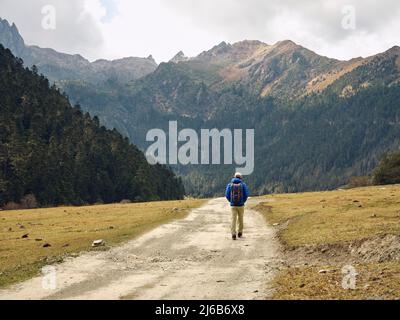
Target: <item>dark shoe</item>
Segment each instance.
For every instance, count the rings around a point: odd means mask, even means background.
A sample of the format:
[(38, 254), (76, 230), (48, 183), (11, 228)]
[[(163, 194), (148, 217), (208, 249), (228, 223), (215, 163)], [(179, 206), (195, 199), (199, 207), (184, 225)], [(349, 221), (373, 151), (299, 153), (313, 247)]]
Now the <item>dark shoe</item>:
[(232, 239), (234, 240), (238, 240), (237, 239), (236, 235), (232, 235)]
[(242, 238), (243, 234), (242, 233), (238, 233), (238, 237), (241, 238)]

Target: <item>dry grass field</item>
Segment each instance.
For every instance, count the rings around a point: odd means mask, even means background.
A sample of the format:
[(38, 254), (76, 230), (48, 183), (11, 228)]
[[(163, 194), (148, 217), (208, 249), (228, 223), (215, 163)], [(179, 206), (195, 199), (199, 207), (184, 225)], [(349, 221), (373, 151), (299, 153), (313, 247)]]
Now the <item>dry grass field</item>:
[[(269, 223), (275, 227), (284, 252), (284, 260), (288, 261), (288, 265), (282, 268), (275, 282), (276, 292), (275, 299), (400, 299), (400, 185), (394, 185), (310, 193), (273, 195), (261, 198), (261, 203), (255, 208), (263, 213)], [(349, 264), (355, 267), (357, 274), (357, 284), (355, 290), (345, 290), (342, 286), (342, 268)]]
[(184, 200), (178, 201), (105, 205), (81, 207), (65, 207), (29, 210), (7, 211), (0, 211), (0, 287), (24, 280), (35, 275), (40, 271), (41, 267), (50, 263), (61, 262), (66, 256), (77, 255), (82, 251), (93, 250), (91, 246), (94, 240), (104, 239), (106, 246), (99, 249), (104, 251), (109, 247), (134, 238), (141, 234), (154, 228), (161, 224), (185, 217), (190, 210), (205, 203), (205, 200)]

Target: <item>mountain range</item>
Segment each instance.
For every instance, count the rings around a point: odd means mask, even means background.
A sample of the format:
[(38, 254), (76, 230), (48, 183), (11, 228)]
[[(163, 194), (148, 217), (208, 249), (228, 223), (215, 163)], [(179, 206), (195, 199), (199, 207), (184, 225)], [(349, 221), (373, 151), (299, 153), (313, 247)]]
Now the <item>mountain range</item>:
[[(15, 25), (0, 20), (0, 42), (24, 60), (26, 66), (34, 65), (69, 96), (73, 103), (80, 104), (84, 110), (99, 117), (101, 123), (110, 128), (115, 128), (144, 150), (149, 145), (145, 140), (147, 131), (153, 128), (167, 129), (169, 120), (176, 120), (182, 128), (187, 127), (195, 129), (208, 128), (255, 129), (255, 173), (247, 178), (255, 193), (298, 191), (335, 188), (346, 183), (350, 176), (370, 174), (383, 153), (398, 148), (400, 144), (400, 50), (397, 46), (374, 56), (343, 61), (322, 56), (289, 40), (270, 45), (259, 41), (246, 40), (232, 44), (223, 42), (195, 57), (187, 57), (181, 51), (167, 63), (156, 64), (152, 58), (129, 58), (113, 61), (102, 60), (91, 63), (78, 55), (68, 55), (32, 46), (26, 46)], [(187, 191), (193, 195), (209, 196), (220, 193), (235, 168), (228, 166), (178, 166), (173, 168), (183, 177)]]
[(111, 79), (123, 82), (128, 82), (142, 77), (152, 72), (157, 68), (157, 64), (152, 56), (145, 58), (140, 58), (130, 57), (113, 61), (103, 60), (98, 60), (91, 63), (79, 54), (73, 55), (61, 53), (49, 48), (41, 48), (37, 46), (30, 46), (26, 45), (15, 24), (10, 25), (8, 21), (0, 18), (0, 38), (3, 46), (10, 49), (14, 54), (22, 59), (27, 67), (37, 66), (40, 71), (52, 82), (65, 81), (87, 81), (93, 83), (102, 82)]

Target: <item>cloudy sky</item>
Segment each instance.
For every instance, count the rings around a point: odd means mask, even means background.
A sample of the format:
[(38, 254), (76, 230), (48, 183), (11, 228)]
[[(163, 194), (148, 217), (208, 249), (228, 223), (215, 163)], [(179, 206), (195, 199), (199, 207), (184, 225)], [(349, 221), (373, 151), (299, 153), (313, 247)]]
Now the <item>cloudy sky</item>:
[[(245, 39), (256, 39), (271, 44), (281, 40), (290, 39), (323, 55), (343, 59), (376, 54), (396, 45), (400, 45), (400, 1), (394, 0), (246, 0), (76, 0), (0, 0), (0, 17), (16, 23), (26, 42), (44, 47), (50, 47), (62, 52), (79, 53), (91, 60), (102, 58), (113, 59), (129, 56), (147, 57), (151, 53), (158, 62), (168, 60), (182, 49), (188, 56), (193, 56), (223, 41), (231, 43)], [(43, 20), (47, 18), (46, 5), (51, 5), (55, 8), (56, 28), (43, 29)]]

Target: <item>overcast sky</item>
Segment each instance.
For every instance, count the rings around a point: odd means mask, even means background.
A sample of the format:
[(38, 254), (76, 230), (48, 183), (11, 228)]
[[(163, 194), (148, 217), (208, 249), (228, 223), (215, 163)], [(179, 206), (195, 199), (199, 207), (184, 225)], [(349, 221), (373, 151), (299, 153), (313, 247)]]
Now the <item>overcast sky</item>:
[[(256, 39), (271, 44), (281, 40), (289, 39), (326, 56), (342, 59), (372, 55), (386, 50), (395, 45), (400, 45), (400, 1), (396, 0), (259, 0), (58, 0), (0, 0), (0, 17), (16, 23), (27, 44), (33, 44), (69, 53), (78, 53), (91, 60), (102, 58), (113, 59), (129, 56), (147, 57), (151, 53), (158, 62), (170, 60), (178, 51), (183, 50), (188, 56), (193, 56), (223, 41), (234, 42), (246, 39)], [(56, 29), (45, 30), (42, 26), (43, 15), (42, 8), (50, 3), (56, 10)], [(355, 20), (353, 20), (353, 7), (355, 11)]]

